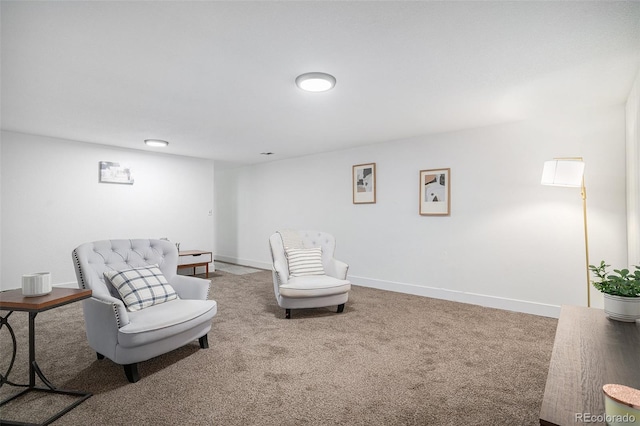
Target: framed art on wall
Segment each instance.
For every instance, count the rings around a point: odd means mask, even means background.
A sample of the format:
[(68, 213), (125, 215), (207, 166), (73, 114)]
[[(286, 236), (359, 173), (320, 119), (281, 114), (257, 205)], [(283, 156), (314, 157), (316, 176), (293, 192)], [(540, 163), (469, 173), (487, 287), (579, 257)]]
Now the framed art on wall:
[(354, 165), (352, 169), (353, 203), (356, 204), (376, 203), (376, 163), (369, 163), (365, 164)]
[(441, 169), (421, 170), (420, 173), (419, 215), (450, 215), (450, 168)]
[(119, 163), (115, 162), (100, 161), (99, 166), (100, 168), (99, 183), (112, 183), (133, 185), (134, 181), (130, 167), (120, 165)]

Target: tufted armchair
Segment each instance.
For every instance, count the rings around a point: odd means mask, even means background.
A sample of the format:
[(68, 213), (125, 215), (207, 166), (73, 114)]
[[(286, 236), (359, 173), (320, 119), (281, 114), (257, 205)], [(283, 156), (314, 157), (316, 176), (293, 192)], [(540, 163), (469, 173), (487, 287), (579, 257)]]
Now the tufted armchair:
[[(348, 300), (348, 293), (352, 285), (346, 278), (348, 269), (348, 265), (333, 258), (335, 247), (335, 238), (328, 233), (315, 231), (296, 231), (286, 230), (274, 233), (269, 240), (273, 264), (273, 280), (275, 297), (279, 306), (285, 309), (285, 316), (288, 320), (291, 316), (291, 309), (324, 307), (338, 305), (337, 313), (343, 312), (345, 304)], [(301, 260), (307, 264), (302, 269), (294, 270), (292, 261), (293, 257), (292, 253), (296, 250), (304, 256), (304, 252), (319, 248), (321, 252), (318, 256), (317, 262), (322, 265), (310, 266), (307, 259)]]
[[(137, 363), (150, 359), (183, 346), (198, 338), (202, 349), (209, 347), (207, 334), (211, 328), (211, 321), (218, 309), (214, 300), (207, 300), (211, 281), (177, 274), (178, 251), (174, 244), (165, 240), (129, 239), (99, 241), (82, 244), (72, 252), (72, 256), (79, 287), (92, 290), (92, 297), (83, 301), (83, 307), (88, 343), (97, 353), (98, 359), (109, 358), (115, 363), (123, 365), (127, 379), (133, 383), (139, 380)], [(128, 310), (118, 290), (110, 282), (105, 281), (104, 272), (156, 265), (179, 297), (175, 299), (134, 311)]]

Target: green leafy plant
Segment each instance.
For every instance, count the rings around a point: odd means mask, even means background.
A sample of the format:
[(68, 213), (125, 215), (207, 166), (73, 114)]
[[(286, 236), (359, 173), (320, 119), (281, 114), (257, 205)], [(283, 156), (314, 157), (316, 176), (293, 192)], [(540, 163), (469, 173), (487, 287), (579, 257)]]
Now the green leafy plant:
[(589, 268), (599, 280), (597, 281), (592, 281), (593, 286), (598, 290), (606, 294), (625, 297), (640, 297), (640, 266), (635, 266), (635, 271), (632, 272), (628, 269), (614, 269), (612, 274), (606, 270), (611, 266), (606, 264), (602, 260), (599, 266), (589, 265)]

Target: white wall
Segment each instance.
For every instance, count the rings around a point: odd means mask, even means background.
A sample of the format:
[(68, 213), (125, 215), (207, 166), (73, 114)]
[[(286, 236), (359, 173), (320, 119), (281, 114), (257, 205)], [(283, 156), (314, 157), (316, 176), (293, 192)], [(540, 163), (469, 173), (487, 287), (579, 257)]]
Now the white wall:
[[(208, 216), (213, 207), (213, 190), (214, 168), (213, 161), (105, 146), (2, 131), (1, 157), (1, 236), (2, 252), (1, 289), (20, 288), (22, 274), (43, 271), (51, 272), (54, 285), (76, 283), (71, 256), (72, 250), (81, 243), (97, 240), (120, 238), (169, 238), (172, 242), (181, 242), (181, 249), (214, 249), (213, 216)], [(99, 161), (111, 161), (129, 165), (134, 173), (135, 181), (133, 185), (106, 184), (98, 182)]]
[[(3, 270), (2, 263), (2, 244), (3, 240), (2, 235), (2, 200), (4, 197), (0, 190), (0, 279), (1, 281), (2, 275), (1, 271)], [(2, 177), (3, 173), (2, 160), (2, 144), (3, 134), (4, 133), (0, 132), (0, 188), (2, 188)], [(2, 289), (2, 285), (0, 281), (0, 291)]]
[[(625, 110), (619, 107), (574, 117), (565, 116), (430, 136), (228, 170), (216, 169), (216, 206), (225, 206), (216, 219), (216, 258), (253, 266), (270, 267), (267, 237), (276, 230), (285, 228), (316, 229), (333, 233), (337, 239), (336, 257), (350, 264), (349, 278), (357, 284), (553, 316), (562, 304), (586, 305), (587, 281), (581, 199), (578, 189), (541, 186), (540, 179), (543, 162), (558, 156), (583, 156), (586, 162), (591, 256), (591, 264), (603, 259), (618, 265), (626, 262), (625, 175)], [(418, 178), (420, 169), (451, 167), (452, 197), (450, 217), (426, 217), (418, 215)], [(352, 205), (351, 180), (352, 164), (377, 162), (377, 204)], [(601, 294), (592, 291), (592, 306), (602, 306)]]
[(627, 174), (627, 211), (628, 243), (628, 265), (640, 265), (640, 71), (639, 71), (627, 102), (626, 109), (626, 124), (627, 134), (626, 138)]

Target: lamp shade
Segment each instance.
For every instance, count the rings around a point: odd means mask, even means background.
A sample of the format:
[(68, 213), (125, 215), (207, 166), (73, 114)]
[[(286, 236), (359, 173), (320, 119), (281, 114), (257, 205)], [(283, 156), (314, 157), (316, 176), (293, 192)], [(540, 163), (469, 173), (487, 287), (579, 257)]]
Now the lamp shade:
[(550, 160), (552, 161), (545, 161), (542, 176), (541, 183), (545, 185), (571, 187), (581, 187), (583, 179), (585, 164), (583, 161), (571, 160)]

